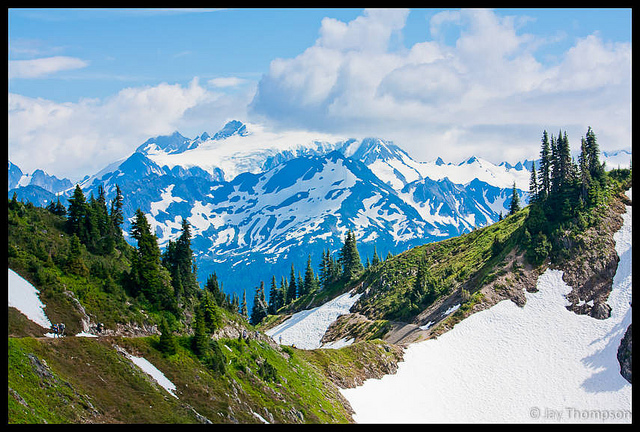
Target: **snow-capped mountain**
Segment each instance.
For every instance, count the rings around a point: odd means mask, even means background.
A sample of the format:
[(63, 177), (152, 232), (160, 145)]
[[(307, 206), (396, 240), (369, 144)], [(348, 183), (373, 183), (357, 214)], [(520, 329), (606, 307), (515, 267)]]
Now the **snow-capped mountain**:
[(69, 179), (59, 179), (55, 176), (49, 174), (40, 169), (35, 170), (32, 174), (24, 174), (21, 169), (10, 161), (8, 161), (8, 190), (20, 187), (33, 186), (38, 186), (45, 190), (55, 194), (66, 190), (73, 186)]
[(56, 195), (64, 192), (73, 186), (70, 180), (65, 178), (61, 179), (47, 173), (40, 169), (35, 170), (32, 174), (26, 174), (16, 165), (8, 160), (8, 195), (10, 199), (15, 192), (17, 199), (25, 202), (29, 201), (37, 205), (46, 206), (51, 200), (55, 200)]
[[(319, 263), (322, 250), (339, 250), (348, 229), (354, 230), (363, 261), (372, 256), (374, 246), (378, 254), (397, 253), (417, 245), (457, 235), (494, 222), (507, 211), (514, 181), (523, 189), (528, 188), (528, 171), (522, 167), (497, 166), (474, 157), (459, 165), (417, 162), (393, 143), (377, 138), (343, 140), (328, 136), (317, 137), (307, 133), (277, 134), (233, 120), (213, 136), (205, 133), (192, 140), (178, 133), (149, 139), (125, 160), (113, 164), (81, 183), (85, 194), (94, 193), (99, 185), (104, 186), (108, 198), (113, 195), (116, 183), (125, 194), (124, 213), (130, 218), (138, 207), (146, 214), (162, 246), (179, 235), (182, 217), (192, 225), (192, 242), (201, 281), (215, 271), (224, 282), (227, 292), (252, 289), (262, 280), (288, 275), (292, 262), (301, 272), (309, 254), (313, 263)], [(521, 201), (526, 202), (526, 193), (520, 190)], [(123, 229), (130, 230), (127, 221)]]

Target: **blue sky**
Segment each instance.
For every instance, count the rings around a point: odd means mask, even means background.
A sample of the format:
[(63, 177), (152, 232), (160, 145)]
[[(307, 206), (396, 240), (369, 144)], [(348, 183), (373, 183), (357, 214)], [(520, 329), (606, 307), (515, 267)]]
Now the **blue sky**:
[(316, 9), (208, 9), (186, 10), (147, 9), (8, 9), (9, 99), (9, 158), (27, 173), (37, 168), (74, 179), (98, 170), (111, 161), (128, 155), (146, 138), (179, 130), (185, 137), (215, 132), (229, 119), (260, 123), (275, 129), (308, 129), (344, 137), (378, 136), (395, 141), (419, 161), (440, 157), (455, 162), (472, 154), (497, 162), (535, 157), (542, 130), (566, 130), (575, 146), (590, 125), (595, 129), (602, 149), (630, 148), (631, 124), (631, 9), (514, 9), (478, 10), (414, 9), (410, 10)]

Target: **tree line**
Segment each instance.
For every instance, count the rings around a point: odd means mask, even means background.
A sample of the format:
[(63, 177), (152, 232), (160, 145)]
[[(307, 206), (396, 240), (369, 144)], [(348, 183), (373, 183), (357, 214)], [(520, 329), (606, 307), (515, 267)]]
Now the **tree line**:
[(605, 170), (605, 163), (600, 161), (600, 152), (596, 135), (590, 126), (586, 134), (580, 140), (580, 151), (577, 163), (571, 155), (567, 132), (560, 130), (557, 136), (551, 135), (545, 130), (542, 135), (539, 164), (537, 170), (535, 162), (532, 166), (529, 185), (530, 209), (525, 228), (525, 243), (528, 247), (528, 257), (534, 263), (540, 263), (555, 251), (551, 239), (554, 231), (564, 226), (574, 229), (585, 229), (588, 224), (589, 212), (606, 202), (609, 178)]
[[(314, 273), (310, 254), (307, 259), (304, 276), (298, 270), (297, 274), (293, 263), (288, 277), (282, 276), (279, 285), (274, 274), (271, 279), (268, 301), (263, 280), (255, 290), (253, 306), (249, 318), (252, 324), (260, 323), (267, 315), (275, 315), (282, 308), (290, 304), (299, 298), (319, 290), (326, 290), (336, 283), (345, 283), (358, 277), (364, 270), (377, 265), (382, 262), (374, 245), (373, 260), (366, 259), (366, 265), (362, 263), (358, 249), (355, 234), (349, 229), (345, 236), (344, 242), (336, 259), (329, 249), (323, 250), (318, 274)], [(387, 257), (391, 256), (390, 252)]]

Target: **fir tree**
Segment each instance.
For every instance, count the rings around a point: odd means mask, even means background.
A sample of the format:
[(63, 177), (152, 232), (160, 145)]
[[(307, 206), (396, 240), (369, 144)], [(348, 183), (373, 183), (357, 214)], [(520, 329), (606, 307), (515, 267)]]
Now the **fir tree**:
[(510, 208), (509, 215), (513, 214), (520, 210), (519, 195), (518, 195), (515, 182), (514, 182), (512, 190), (512, 194)]
[(274, 315), (277, 313), (278, 309), (282, 306), (281, 301), (281, 295), (280, 291), (277, 286), (275, 274), (272, 278), (270, 290), (269, 294), (268, 311), (269, 314)]
[(206, 326), (203, 314), (200, 308), (197, 308), (195, 312), (194, 329), (194, 335), (192, 338), (192, 349), (197, 355), (202, 356), (206, 353), (209, 347), (209, 336), (207, 333)]
[(288, 287), (287, 290), (285, 303), (288, 304), (295, 300), (297, 297), (297, 286), (294, 267), (294, 265), (292, 262)]
[(160, 326), (160, 336), (158, 348), (161, 352), (168, 356), (176, 354), (176, 342), (173, 334), (169, 328), (167, 324), (166, 319), (162, 319)]
[(86, 199), (82, 190), (79, 185), (76, 185), (72, 196), (68, 200), (69, 203), (68, 208), (68, 215), (66, 223), (67, 231), (70, 235), (75, 234), (83, 244), (86, 239), (86, 225), (85, 220), (87, 216), (87, 206)]
[(122, 225), (124, 220), (123, 211), (123, 196), (121, 191), (118, 185), (116, 183), (116, 195), (111, 204), (110, 218), (111, 224), (112, 233), (116, 239), (123, 239), (122, 230)]
[(246, 298), (246, 290), (243, 290), (243, 296), (242, 301), (240, 307), (240, 313), (243, 317), (248, 318), (248, 310)]
[(363, 266), (358, 253), (355, 235), (350, 229), (346, 236), (344, 244), (341, 250), (339, 260), (342, 266), (342, 277), (349, 281), (363, 270)]
[(253, 304), (251, 316), (251, 323), (254, 325), (259, 324), (267, 315), (267, 306), (265, 301), (264, 286), (264, 282), (261, 281), (259, 287), (256, 291)]
[(304, 295), (315, 291), (318, 289), (318, 285), (317, 280), (313, 271), (311, 264), (311, 256), (309, 255), (308, 257), (304, 280)]
[(530, 201), (530, 202), (534, 202), (538, 200), (539, 194), (539, 190), (537, 180), (537, 175), (535, 167), (535, 160), (532, 164), (531, 174), (529, 187)]
[(540, 161), (539, 182), (540, 192), (538, 198), (544, 201), (550, 192), (551, 186), (551, 168), (552, 164), (551, 157), (551, 150), (546, 129), (543, 133), (542, 144), (540, 155)]
[(166, 270), (163, 271), (160, 259), (161, 255), (156, 236), (151, 233), (150, 226), (142, 210), (137, 209), (131, 229), (131, 235), (137, 242), (136, 254), (132, 255), (131, 271), (129, 277), (129, 284), (133, 295), (141, 294), (157, 308), (175, 311), (175, 299), (172, 292), (170, 276)]
[(376, 265), (380, 263), (380, 259), (377, 253), (376, 247), (374, 244), (373, 257), (371, 263), (371, 265), (375, 267)]

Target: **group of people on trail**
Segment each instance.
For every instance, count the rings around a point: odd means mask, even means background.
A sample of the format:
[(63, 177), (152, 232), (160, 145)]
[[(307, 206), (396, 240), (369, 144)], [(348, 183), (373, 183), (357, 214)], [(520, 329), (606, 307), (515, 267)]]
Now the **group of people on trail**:
[(62, 323), (57, 323), (59, 324), (54, 324), (52, 327), (52, 332), (54, 336), (54, 338), (57, 337), (61, 337), (65, 336), (65, 325)]

